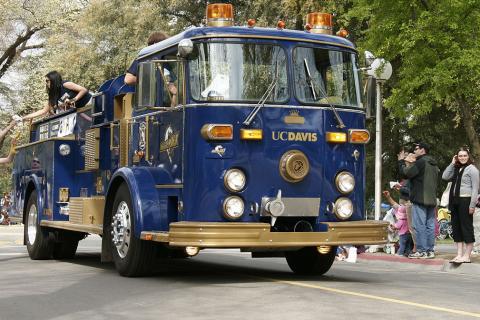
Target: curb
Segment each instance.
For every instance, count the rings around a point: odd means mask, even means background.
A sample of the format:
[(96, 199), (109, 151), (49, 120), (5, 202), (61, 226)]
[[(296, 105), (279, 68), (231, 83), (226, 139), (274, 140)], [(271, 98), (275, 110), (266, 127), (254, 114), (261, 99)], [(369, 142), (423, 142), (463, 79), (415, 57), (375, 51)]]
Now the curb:
[(476, 263), (455, 264), (449, 263), (449, 260), (439, 258), (435, 259), (412, 259), (386, 254), (378, 253), (374, 254), (370, 253), (362, 253), (358, 255), (358, 260), (363, 263), (369, 263), (376, 264), (380, 263), (387, 264), (392, 267), (401, 267), (409, 269), (424, 270), (429, 270), (465, 274), (480, 274), (480, 264)]

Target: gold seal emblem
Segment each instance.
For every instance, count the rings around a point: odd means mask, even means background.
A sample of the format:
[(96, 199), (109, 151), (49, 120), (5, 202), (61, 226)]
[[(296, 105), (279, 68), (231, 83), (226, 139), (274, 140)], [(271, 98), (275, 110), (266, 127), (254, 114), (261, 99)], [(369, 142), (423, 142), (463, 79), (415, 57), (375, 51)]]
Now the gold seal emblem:
[(298, 150), (290, 150), (281, 157), (279, 167), (281, 176), (287, 181), (292, 182), (297, 182), (302, 181), (306, 177), (309, 172), (309, 162), (307, 156), (302, 152)]
[(305, 118), (299, 115), (299, 111), (297, 110), (292, 110), (289, 115), (284, 117), (284, 123), (289, 124), (304, 124), (305, 122)]

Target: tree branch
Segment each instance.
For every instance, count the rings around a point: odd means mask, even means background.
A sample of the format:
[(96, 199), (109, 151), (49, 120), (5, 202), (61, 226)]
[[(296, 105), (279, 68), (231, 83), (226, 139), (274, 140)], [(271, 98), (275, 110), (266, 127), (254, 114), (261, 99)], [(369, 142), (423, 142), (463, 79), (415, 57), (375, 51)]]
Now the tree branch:
[(0, 79), (12, 64), (15, 58), (18, 53), (18, 48), (23, 46), (23, 51), (27, 49), (26, 43), (35, 33), (43, 29), (45, 27), (36, 27), (32, 28), (27, 28), (25, 34), (18, 36), (16, 40), (9, 46), (7, 48), (3, 54), (0, 58)]

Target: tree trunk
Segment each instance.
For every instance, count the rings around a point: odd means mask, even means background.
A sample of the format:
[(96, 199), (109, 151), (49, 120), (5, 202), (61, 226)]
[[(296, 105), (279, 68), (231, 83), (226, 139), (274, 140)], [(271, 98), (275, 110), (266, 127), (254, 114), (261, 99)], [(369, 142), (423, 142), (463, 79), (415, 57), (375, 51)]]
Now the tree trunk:
[(462, 122), (464, 127), (467, 134), (468, 141), (471, 147), (471, 152), (474, 158), (479, 159), (480, 153), (480, 144), (477, 132), (476, 132), (472, 113), (470, 107), (463, 97), (459, 97), (457, 96), (456, 100), (460, 108)]

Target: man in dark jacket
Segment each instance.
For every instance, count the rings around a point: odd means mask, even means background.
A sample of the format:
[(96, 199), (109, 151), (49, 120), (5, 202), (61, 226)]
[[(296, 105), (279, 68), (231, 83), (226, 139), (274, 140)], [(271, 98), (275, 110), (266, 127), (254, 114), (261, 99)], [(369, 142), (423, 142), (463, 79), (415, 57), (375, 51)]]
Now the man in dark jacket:
[(408, 256), (411, 258), (419, 258), (426, 259), (435, 257), (434, 251), (435, 233), (435, 208), (437, 203), (436, 194), (438, 179), (439, 169), (436, 162), (428, 153), (430, 148), (428, 144), (424, 143), (417, 143), (413, 154), (400, 153), (398, 157), (400, 174), (410, 180), (410, 200), (412, 203), (412, 215), (413, 229), (415, 233), (417, 251)]

